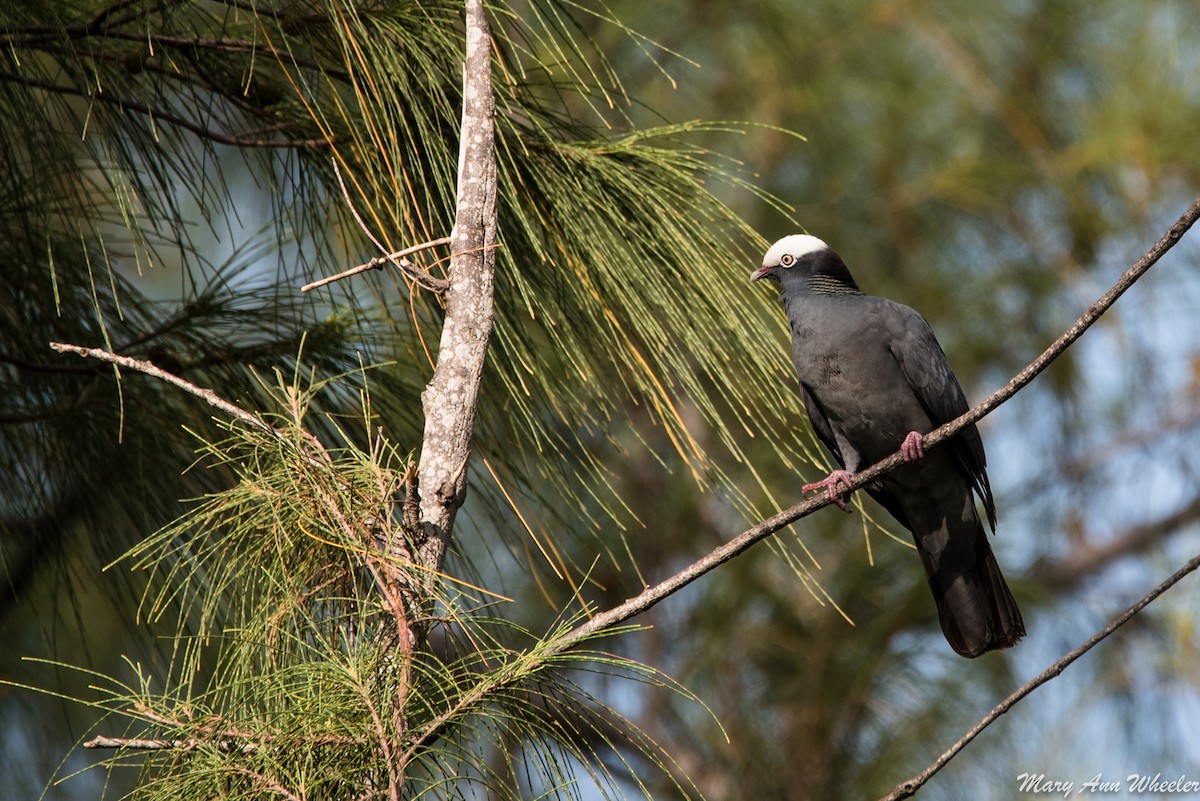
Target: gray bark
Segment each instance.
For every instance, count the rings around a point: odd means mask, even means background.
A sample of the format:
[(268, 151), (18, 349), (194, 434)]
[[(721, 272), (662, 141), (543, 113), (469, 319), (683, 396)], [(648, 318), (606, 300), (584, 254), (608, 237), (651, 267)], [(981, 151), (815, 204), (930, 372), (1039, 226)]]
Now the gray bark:
[(418, 471), (420, 499), (420, 530), (423, 536), (415, 555), (424, 568), (439, 570), (451, 538), (454, 519), (463, 499), (479, 389), (494, 316), (493, 298), (496, 228), (496, 169), (493, 122), (495, 104), (491, 82), (491, 42), (489, 26), (481, 0), (466, 0), (466, 50), (456, 218), (451, 243), (452, 253), (445, 295), (445, 317), (434, 375), (422, 395), (425, 427)]

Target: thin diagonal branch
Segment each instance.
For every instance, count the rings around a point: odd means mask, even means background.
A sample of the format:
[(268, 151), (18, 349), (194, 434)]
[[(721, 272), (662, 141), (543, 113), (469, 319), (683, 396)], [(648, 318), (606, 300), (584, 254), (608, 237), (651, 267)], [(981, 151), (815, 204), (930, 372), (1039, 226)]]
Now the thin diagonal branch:
[[(159, 379), (201, 399), (215, 408), (236, 419), (240, 420), (289, 444), (294, 444), (285, 433), (273, 427), (254, 414), (222, 398), (213, 390), (196, 385), (158, 367), (150, 362), (116, 354), (105, 350), (62, 343), (50, 342), (50, 348), (61, 353), (73, 353), (86, 358), (92, 358), (140, 372)], [(329, 463), (329, 455), (316, 437), (309, 432), (302, 430), (301, 435), (305, 440), (308, 448), (300, 448), (307, 460), (315, 466)]]
[(391, 263), (423, 287), (438, 294), (443, 294), (448, 286), (447, 282), (419, 269), (404, 257), (424, 249), (452, 242), (450, 237), (444, 237), (392, 253), (386, 253), (386, 248), (371, 230), (356, 209), (339, 167), (337, 159), (333, 158), (332, 163), (337, 181), (348, 209), (360, 228), (381, 253), (386, 255), (374, 257), (368, 262), (337, 274), (305, 285), (300, 290), (304, 292), (380, 267), (387, 263)]
[(50, 347), (59, 353), (73, 353), (83, 357), (96, 359), (144, 373), (173, 385), (203, 400), (210, 405), (230, 416), (243, 421), (261, 430), (278, 435), (277, 431), (255, 415), (218, 396), (213, 390), (198, 386), (160, 368), (150, 362), (120, 355), (96, 348), (88, 348), (70, 344), (51, 342)]
[(1062, 657), (1033, 679), (1015, 691), (996, 706), (928, 767), (920, 773), (901, 783), (879, 801), (898, 801), (912, 796), (934, 775), (969, 744), (984, 729), (1039, 687), (1059, 675), (1070, 665), (1130, 620), (1138, 613), (1183, 578), (1200, 567), (1200, 555), (1191, 560), (1085, 642)]
[[(1084, 312), (1055, 342), (1004, 386), (959, 417), (929, 433), (923, 438), (924, 447), (928, 449), (952, 437), (964, 427), (979, 420), (1019, 392), (1057, 358), (1115, 303), (1117, 299), (1178, 242), (1200, 217), (1199, 196), (1152, 248), (1124, 273), (1116, 283)], [(734, 558), (774, 532), (830, 503), (825, 495), (821, 494), (778, 513), (756, 524), (677, 573), (619, 605), (597, 615), (562, 636), (552, 648), (552, 653), (558, 653), (605, 629), (618, 625), (641, 613), (725, 562)], [(897, 453), (854, 475), (850, 482), (850, 490), (857, 489), (901, 465), (904, 457)]]
[(348, 190), (336, 157), (333, 157), (331, 161), (340, 190), (348, 208), (360, 228), (381, 253), (388, 251), (366, 224), (357, 210)]
[(337, 274), (314, 281), (301, 287), (301, 292), (307, 292), (346, 278), (381, 267), (390, 262), (423, 287), (438, 294), (445, 293), (449, 282), (423, 271), (404, 258), (408, 255), (433, 247), (450, 243), (452, 237), (443, 237), (391, 253), (373, 258), (367, 262)]

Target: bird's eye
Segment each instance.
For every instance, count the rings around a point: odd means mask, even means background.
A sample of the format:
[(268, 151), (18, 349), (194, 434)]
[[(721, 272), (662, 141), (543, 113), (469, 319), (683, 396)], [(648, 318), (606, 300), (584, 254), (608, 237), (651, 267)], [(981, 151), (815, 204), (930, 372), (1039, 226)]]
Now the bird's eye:
[(795, 263), (795, 257), (790, 254), (786, 254), (781, 257), (780, 263), (783, 267), (788, 268), (792, 267)]

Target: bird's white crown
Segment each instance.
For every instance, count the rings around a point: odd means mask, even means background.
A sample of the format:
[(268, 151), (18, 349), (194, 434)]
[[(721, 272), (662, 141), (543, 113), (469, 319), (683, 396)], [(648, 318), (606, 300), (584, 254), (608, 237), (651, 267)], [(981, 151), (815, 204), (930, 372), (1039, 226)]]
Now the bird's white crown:
[(806, 234), (798, 234), (784, 237), (773, 244), (763, 257), (763, 266), (772, 267), (779, 265), (783, 255), (790, 254), (798, 259), (808, 254), (830, 248), (822, 239)]

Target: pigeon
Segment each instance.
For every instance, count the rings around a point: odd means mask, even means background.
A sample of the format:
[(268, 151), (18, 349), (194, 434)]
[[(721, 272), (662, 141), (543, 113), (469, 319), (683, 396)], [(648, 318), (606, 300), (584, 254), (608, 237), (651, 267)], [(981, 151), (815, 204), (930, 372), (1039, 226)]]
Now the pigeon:
[(996, 562), (975, 504), (978, 497), (994, 532), (996, 519), (982, 439), (975, 425), (968, 425), (941, 447), (924, 452), (923, 435), (969, 410), (966, 398), (931, 327), (921, 315), (909, 307), (861, 292), (844, 261), (823, 241), (811, 235), (791, 235), (772, 244), (750, 281), (768, 279), (781, 285), (780, 297), (792, 335), (792, 353), (799, 380), (801, 398), (815, 433), (841, 467), (822, 481), (804, 485), (803, 492), (821, 490), (844, 511), (849, 476), (900, 450), (906, 463), (864, 487), (913, 536), (938, 612), (941, 629), (955, 653), (972, 658), (989, 651), (1013, 646), (1025, 633), (1022, 617)]

